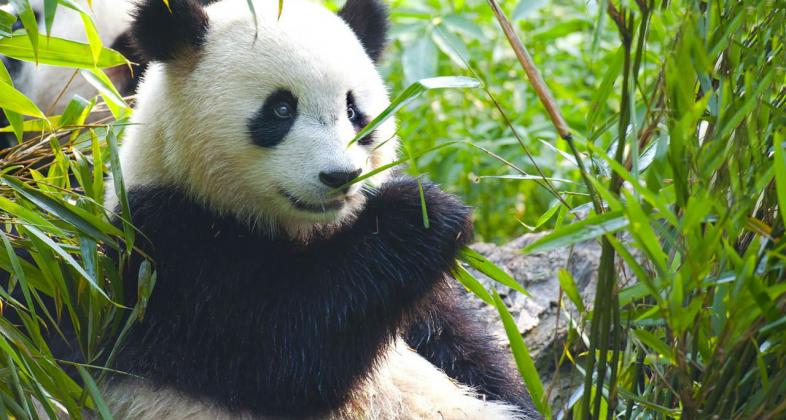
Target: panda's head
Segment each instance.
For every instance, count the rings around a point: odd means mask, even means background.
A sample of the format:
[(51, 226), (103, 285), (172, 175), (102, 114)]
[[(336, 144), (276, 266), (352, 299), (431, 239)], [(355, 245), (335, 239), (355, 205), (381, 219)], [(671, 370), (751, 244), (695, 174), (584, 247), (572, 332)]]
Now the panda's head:
[(222, 0), (203, 8), (196, 0), (169, 0), (170, 12), (161, 0), (142, 1), (132, 23), (133, 38), (144, 57), (152, 62), (139, 89), (137, 110), (122, 153), (122, 165), (128, 186), (164, 184), (182, 188), (211, 208), (268, 229), (282, 228), (290, 233), (305, 234), (317, 227), (334, 226), (349, 219), (364, 204), (360, 184), (339, 189), (350, 180), (396, 159), (395, 123), (391, 120), (355, 144), (348, 145), (362, 127), (389, 105), (388, 93), (374, 65), (384, 47), (388, 24), (386, 7), (377, 0), (349, 0), (338, 14), (305, 0), (286, 0), (279, 18), (278, 1), (254, 0), (258, 23), (256, 28), (246, 0)]

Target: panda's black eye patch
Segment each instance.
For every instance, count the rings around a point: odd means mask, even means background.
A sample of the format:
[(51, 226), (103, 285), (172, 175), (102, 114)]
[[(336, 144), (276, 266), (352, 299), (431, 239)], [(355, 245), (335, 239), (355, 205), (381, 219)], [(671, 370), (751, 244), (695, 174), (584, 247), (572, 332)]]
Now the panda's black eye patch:
[(272, 147), (280, 143), (285, 137), (293, 125), (297, 116), (297, 108), (298, 100), (289, 90), (279, 89), (273, 93), (267, 98), (262, 106), (249, 121), (248, 126), (250, 135), (254, 144), (264, 147)]
[[(356, 132), (358, 132), (369, 123), (368, 117), (360, 110), (351, 91), (347, 92), (347, 117), (355, 128)], [(372, 143), (374, 134), (373, 132), (358, 141), (358, 144), (363, 145), (368, 145)]]

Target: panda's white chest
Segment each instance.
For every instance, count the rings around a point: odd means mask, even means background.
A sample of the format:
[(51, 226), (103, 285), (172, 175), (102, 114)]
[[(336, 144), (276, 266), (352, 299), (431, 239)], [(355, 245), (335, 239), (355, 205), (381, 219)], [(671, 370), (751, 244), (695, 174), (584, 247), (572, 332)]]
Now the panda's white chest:
[[(358, 387), (344, 407), (327, 415), (325, 419), (363, 419), (386, 420), (413, 419), (470, 419), (487, 420), (520, 418), (515, 408), (506, 404), (481, 400), (471, 389), (458, 384), (407, 346), (400, 338), (390, 349), (368, 379)], [(266, 420), (248, 413), (229, 412), (207, 401), (200, 401), (185, 395), (173, 388), (158, 388), (143, 380), (126, 380), (105, 389), (105, 398), (116, 419), (217, 420), (243, 419)]]

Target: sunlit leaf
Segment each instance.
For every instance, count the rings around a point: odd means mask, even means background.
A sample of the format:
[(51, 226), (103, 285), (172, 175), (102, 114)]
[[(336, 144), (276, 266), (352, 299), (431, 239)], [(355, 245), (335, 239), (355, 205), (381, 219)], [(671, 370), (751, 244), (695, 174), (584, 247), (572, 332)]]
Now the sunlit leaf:
[(0, 108), (7, 109), (21, 114), (44, 118), (43, 112), (30, 100), (23, 94), (10, 85), (0, 80)]
[[(39, 45), (37, 51), (37, 59), (39, 63), (52, 65), (86, 69), (115, 67), (121, 65), (129, 65), (126, 60), (119, 52), (106, 48), (101, 49), (97, 60), (93, 60), (93, 51), (90, 45), (54, 37), (49, 37), (46, 42)], [(0, 54), (20, 60), (29, 61), (36, 61), (35, 52), (27, 36), (16, 35), (12, 37), (0, 39)]]
[(487, 276), (493, 280), (501, 284), (511, 288), (529, 297), (529, 294), (521, 284), (495, 264), (474, 250), (468, 247), (464, 247), (459, 252), (459, 259)]
[(599, 215), (594, 215), (580, 221), (567, 225), (536, 241), (526, 247), (523, 252), (527, 253), (544, 252), (559, 248), (566, 247), (584, 241), (596, 238), (606, 234), (613, 233), (627, 226), (628, 222), (620, 210)]

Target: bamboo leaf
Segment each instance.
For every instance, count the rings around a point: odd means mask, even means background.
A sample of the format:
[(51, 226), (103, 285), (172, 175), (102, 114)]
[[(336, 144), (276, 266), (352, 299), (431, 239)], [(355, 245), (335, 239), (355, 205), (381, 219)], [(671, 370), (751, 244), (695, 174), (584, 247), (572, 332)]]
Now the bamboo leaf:
[(558, 273), (558, 280), (562, 289), (579, 311), (581, 313), (585, 313), (585, 308), (581, 297), (572, 275), (565, 269), (560, 269)]
[(117, 249), (117, 243), (106, 233), (120, 235), (119, 231), (111, 225), (75, 207), (70, 207), (51, 198), (40, 191), (26, 186), (17, 180), (4, 174), (0, 179), (4, 183), (35, 204), (53, 215), (71, 224), (81, 231), (97, 240), (113, 247)]
[(83, 366), (77, 365), (76, 367), (80, 375), (91, 398), (96, 406), (99, 415), (102, 420), (110, 420), (113, 418), (110, 411), (103, 398), (95, 382), (91, 376)]
[(784, 154), (783, 145), (784, 139), (783, 132), (779, 131), (775, 136), (773, 148), (774, 150), (774, 157), (773, 155), (776, 183), (776, 190), (779, 210), (785, 226), (786, 224), (786, 157)]
[(501, 284), (511, 288), (527, 296), (531, 296), (521, 284), (499, 267), (474, 250), (468, 247), (465, 247), (460, 250), (458, 255), (460, 260), (464, 261), (472, 267), (484, 274), (493, 280)]
[(58, 244), (55, 242), (45, 234), (33, 226), (24, 223), (25, 230), (37, 237), (40, 241), (49, 246), (51, 250), (62, 257), (64, 261), (74, 268), (99, 294), (109, 300), (111, 300), (100, 287), (97, 283), (96, 279), (89, 274), (75, 259)]
[(451, 273), (453, 277), (461, 283), (464, 287), (486, 303), (494, 307), (494, 302), (492, 297), (484, 286), (465, 268), (459, 263), (457, 263), (456, 268)]
[(368, 125), (358, 132), (354, 139), (350, 141), (347, 147), (352, 145), (376, 129), (391, 117), (403, 107), (427, 91), (441, 89), (457, 89), (476, 88), (480, 86), (480, 82), (476, 79), (466, 77), (454, 76), (447, 76), (420, 80), (414, 83), (392, 101), (390, 105), (371, 121)]
[(664, 358), (674, 365), (676, 359), (675, 359), (673, 351), (662, 341), (650, 332), (639, 329), (632, 330), (635, 337), (645, 345), (657, 353), (660, 357)]
[(559, 248), (566, 247), (587, 240), (593, 239), (606, 234), (613, 233), (629, 225), (628, 221), (624, 216), (620, 210), (599, 215), (594, 215), (583, 220), (563, 227), (544, 237), (532, 243), (523, 250), (523, 253), (544, 252)]
[(123, 233), (126, 243), (126, 251), (131, 253), (136, 235), (135, 229), (131, 222), (131, 214), (119, 156), (119, 148), (116, 136), (114, 132), (111, 130), (107, 133), (106, 140), (109, 146), (110, 156), (110, 168), (112, 172), (112, 179), (116, 195), (119, 201), (122, 218), (123, 228)]
[[(13, 24), (17, 21), (17, 17), (10, 13), (4, 10), (0, 9), (0, 37), (4, 37), (11, 36)], [(0, 66), (1, 67), (5, 66)]]
[(9, 0), (14, 6), (26, 32), (25, 38), (31, 46), (31, 51), (33, 58), (31, 61), (37, 62), (39, 41), (38, 24), (33, 10), (28, 0)]
[(84, 69), (107, 68), (130, 64), (119, 52), (106, 48), (101, 49), (97, 60), (93, 60), (93, 51), (90, 45), (54, 37), (50, 37), (35, 50), (26, 36), (16, 35), (11, 37), (0, 39), (0, 54), (20, 60), (37, 62), (43, 64)]
[(493, 294), (494, 305), (499, 313), (508, 338), (517, 367), (523, 378), (532, 397), (533, 402), (540, 413), (547, 418), (551, 418), (550, 408), (546, 400), (546, 396), (542, 382), (526, 345), (519, 331), (513, 318), (504, 303), (495, 290)]
[(45, 118), (43, 112), (29, 99), (23, 94), (10, 85), (0, 80), (0, 108), (6, 109), (20, 114), (34, 116), (34, 117)]
[(51, 34), (52, 27), (56, 13), (58, 2), (58, 0), (44, 0), (44, 9), (45, 29), (47, 36), (50, 36)]
[(90, 70), (81, 70), (80, 73), (101, 95), (104, 100), (109, 107), (116, 119), (123, 118), (130, 109), (107, 75), (101, 69), (92, 69)]

